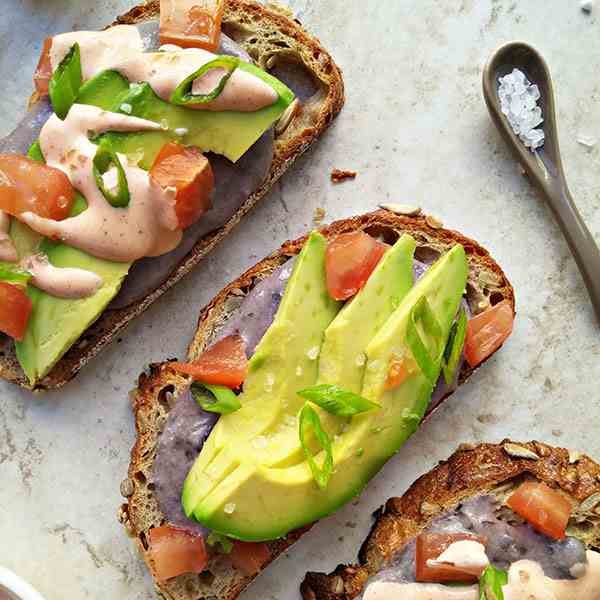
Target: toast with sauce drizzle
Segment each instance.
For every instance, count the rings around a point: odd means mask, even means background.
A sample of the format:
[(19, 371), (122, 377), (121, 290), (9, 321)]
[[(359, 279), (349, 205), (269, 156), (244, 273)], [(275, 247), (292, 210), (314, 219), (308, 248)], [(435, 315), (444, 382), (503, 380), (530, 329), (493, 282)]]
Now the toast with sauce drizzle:
[[(307, 33), (289, 13), (275, 5), (266, 6), (254, 0), (226, 0), (222, 30), (251, 56), (258, 66), (283, 79), (288, 78), (296, 82), (305, 96), (297, 112), (284, 115), (275, 128), (274, 154), (267, 178), (247, 199), (226, 223), (201, 238), (192, 249), (150, 293), (126, 306), (108, 309), (91, 325), (47, 375), (34, 385), (36, 391), (61, 387), (74, 377), (82, 368), (108, 344), (117, 337), (128, 324), (196, 266), (216, 245), (226, 237), (252, 207), (267, 194), (275, 183), (300, 155), (319, 139), (341, 109), (344, 102), (344, 88), (341, 72), (329, 54), (316, 38)], [(26, 388), (32, 388), (16, 359), (12, 340), (0, 334), (0, 377)], [(114, 24), (140, 24), (159, 17), (159, 0), (152, 0), (146, 4), (136, 6), (127, 13), (117, 18)], [(30, 101), (30, 108), (40, 99), (34, 94)]]
[[(172, 369), (167, 362), (150, 365), (149, 370), (140, 376), (137, 389), (130, 396), (136, 424), (137, 438), (132, 450), (128, 476), (121, 484), (121, 493), (126, 499), (119, 512), (119, 519), (127, 532), (136, 542), (143, 556), (147, 558), (149, 531), (164, 524), (166, 519), (160, 509), (153, 485), (153, 466), (162, 430), (179, 394), (189, 387), (190, 380)], [(399, 215), (387, 210), (379, 210), (375, 212), (335, 222), (319, 230), (328, 238), (344, 233), (361, 230), (392, 245), (404, 233), (410, 234), (417, 242), (416, 259), (429, 263), (456, 244), (462, 244), (466, 252), (469, 268), (466, 298), (470, 311), (475, 315), (504, 300), (508, 301), (514, 310), (515, 301), (513, 288), (500, 267), (483, 247), (455, 231), (437, 227), (435, 222), (423, 215), (414, 217)], [(303, 237), (293, 241), (289, 241), (227, 286), (201, 311), (197, 330), (189, 347), (188, 358), (192, 361), (217, 339), (229, 320), (234, 318), (243, 298), (259, 283), (300, 252), (307, 238)], [(211, 597), (221, 600), (233, 600), (256, 577), (245, 575), (234, 568), (225, 554), (214, 554), (205, 571), (199, 575), (183, 575), (162, 583), (155, 580), (157, 591), (168, 600), (194, 600)], [(296, 541), (308, 528), (290, 533), (286, 538), (268, 542), (270, 563)], [(462, 385), (474, 370), (465, 361), (460, 372), (458, 382)]]
[[(461, 445), (452, 456), (418, 479), (402, 497), (390, 499), (376, 514), (375, 524), (359, 552), (357, 565), (340, 565), (330, 574), (308, 572), (300, 587), (304, 600), (350, 600), (361, 597), (367, 585), (385, 569), (392, 571), (403, 550), (435, 520), (478, 498), (491, 497), (501, 505), (523, 481), (539, 481), (559, 490), (574, 506), (566, 533), (580, 540), (587, 549), (600, 549), (600, 517), (596, 509), (600, 501), (600, 466), (586, 455), (538, 442), (520, 443), (505, 440), (499, 444)], [(513, 512), (511, 518), (519, 518)]]

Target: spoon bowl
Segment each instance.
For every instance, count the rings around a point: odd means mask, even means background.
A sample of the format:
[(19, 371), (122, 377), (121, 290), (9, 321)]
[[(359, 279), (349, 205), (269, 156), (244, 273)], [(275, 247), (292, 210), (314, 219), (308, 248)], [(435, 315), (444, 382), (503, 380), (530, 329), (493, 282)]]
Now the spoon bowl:
[[(491, 57), (483, 71), (483, 88), (484, 98), (492, 119), (517, 160), (521, 165), (533, 183), (538, 187), (560, 226), (585, 282), (599, 325), (600, 321), (600, 251), (577, 209), (567, 185), (562, 163), (558, 139), (554, 94), (550, 72), (545, 60), (532, 46), (522, 42), (510, 42), (500, 47)], [(525, 146), (513, 130), (502, 110), (498, 93), (499, 78), (511, 72), (514, 68), (521, 70), (531, 82), (538, 85), (540, 92), (538, 103), (542, 110), (545, 139), (543, 146), (534, 151)]]

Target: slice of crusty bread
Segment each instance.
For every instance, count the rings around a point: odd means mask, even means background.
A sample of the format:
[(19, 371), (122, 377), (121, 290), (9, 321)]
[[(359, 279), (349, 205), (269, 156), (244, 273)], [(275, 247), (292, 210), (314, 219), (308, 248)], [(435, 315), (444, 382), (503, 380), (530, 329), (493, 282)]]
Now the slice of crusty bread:
[[(160, 433), (179, 391), (189, 384), (189, 379), (175, 373), (167, 363), (151, 365), (150, 370), (139, 377), (139, 386), (131, 395), (138, 437), (132, 451), (128, 477), (123, 483), (121, 490), (127, 501), (120, 509), (119, 517), (128, 532), (137, 542), (142, 553), (147, 549), (147, 536), (150, 529), (164, 523), (165, 519), (159, 508), (152, 486), (152, 468)], [(514, 292), (502, 270), (479, 244), (454, 231), (431, 227), (424, 216), (414, 217), (402, 216), (383, 210), (336, 222), (320, 230), (329, 237), (348, 231), (363, 230), (392, 243), (404, 232), (411, 234), (418, 243), (417, 258), (430, 259), (436, 254), (444, 252), (457, 243), (464, 244), (470, 269), (467, 291), (472, 312), (480, 312), (491, 304), (507, 299), (514, 306)], [(189, 360), (197, 357), (214, 339), (220, 328), (235, 311), (244, 296), (257, 282), (300, 251), (307, 237), (303, 237), (293, 241), (289, 241), (227, 286), (201, 311), (197, 330), (189, 349)], [(168, 600), (195, 600), (211, 597), (221, 600), (233, 600), (254, 577), (246, 577), (234, 569), (226, 557), (220, 556), (209, 563), (207, 571), (201, 575), (183, 575), (164, 584), (157, 583), (157, 588)], [(283, 539), (269, 543), (273, 560), (300, 537), (302, 532), (294, 532)], [(459, 376), (462, 384), (474, 370), (465, 364)]]
[(600, 549), (600, 514), (595, 510), (600, 503), (600, 466), (589, 457), (537, 442), (517, 443), (505, 440), (499, 444), (462, 445), (451, 457), (417, 480), (401, 498), (391, 498), (377, 514), (375, 525), (359, 552), (359, 564), (350, 566), (339, 565), (331, 574), (309, 572), (301, 585), (303, 600), (351, 600), (361, 594), (368, 578), (382, 569), (385, 563), (407, 543), (421, 532), (439, 514), (452, 510), (462, 501), (479, 494), (493, 494), (503, 501), (524, 478), (533, 478), (558, 488), (571, 499), (575, 508), (567, 531), (582, 541), (590, 548)]
[[(287, 128), (275, 138), (274, 155), (269, 174), (262, 186), (252, 194), (229, 221), (222, 227), (203, 237), (163, 283), (145, 298), (122, 309), (105, 311), (99, 318), (80, 338), (50, 372), (35, 386), (36, 390), (56, 388), (66, 383), (105, 346), (113, 340), (129, 323), (196, 266), (219, 242), (225, 238), (248, 211), (265, 196), (274, 184), (293, 163), (302, 154), (322, 135), (342, 108), (344, 101), (344, 88), (341, 71), (319, 41), (302, 28), (300, 22), (291, 18), (278, 6), (265, 6), (255, 0), (226, 0), (222, 29), (250, 54), (259, 66), (267, 70), (285, 68), (314, 80), (316, 93), (302, 103), (299, 110)], [(12, 341), (0, 333), (0, 377), (27, 388), (29, 383), (16, 358)], [(137, 6), (116, 20), (115, 24), (135, 24), (157, 17), (159, 13), (159, 0), (152, 0), (145, 4)]]

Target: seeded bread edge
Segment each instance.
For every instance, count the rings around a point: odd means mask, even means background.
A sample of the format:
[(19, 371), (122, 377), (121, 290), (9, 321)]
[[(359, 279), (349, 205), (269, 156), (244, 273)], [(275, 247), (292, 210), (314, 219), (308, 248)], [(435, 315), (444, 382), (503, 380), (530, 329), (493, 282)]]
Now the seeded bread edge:
[(462, 501), (481, 494), (493, 494), (502, 502), (523, 479), (537, 479), (561, 491), (573, 505), (574, 510), (567, 532), (583, 541), (589, 548), (600, 548), (600, 515), (595, 509), (600, 503), (600, 466), (587, 456), (535, 441), (520, 443), (506, 439), (499, 444), (461, 445), (452, 456), (418, 479), (402, 497), (392, 498), (376, 514), (376, 520), (371, 532), (359, 551), (359, 562), (355, 565), (340, 565), (330, 574), (309, 572), (300, 586), (303, 600), (352, 600), (361, 594), (369, 577), (381, 570), (390, 558), (428, 526), (433, 518), (456, 507)]

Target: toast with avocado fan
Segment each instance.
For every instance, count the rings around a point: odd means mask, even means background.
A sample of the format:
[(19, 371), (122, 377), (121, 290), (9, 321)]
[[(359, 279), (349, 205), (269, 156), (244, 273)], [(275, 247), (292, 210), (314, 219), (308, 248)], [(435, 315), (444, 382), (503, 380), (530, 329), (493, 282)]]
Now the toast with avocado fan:
[[(157, 450), (163, 429), (179, 395), (189, 388), (189, 379), (175, 371), (168, 362), (151, 365), (148, 371), (140, 376), (138, 388), (130, 395), (136, 424), (137, 438), (132, 451), (128, 477), (122, 484), (121, 491), (126, 500), (119, 513), (119, 518), (129, 535), (135, 539), (143, 556), (148, 557), (149, 531), (166, 523), (166, 518), (159, 505), (155, 491), (153, 472)], [(410, 234), (417, 242), (416, 259), (428, 263), (457, 244), (462, 244), (466, 253), (469, 270), (466, 298), (472, 313), (477, 314), (505, 300), (514, 310), (514, 294), (513, 289), (500, 267), (478, 243), (454, 231), (429, 226), (426, 216), (401, 216), (386, 210), (379, 211), (336, 222), (320, 230), (329, 240), (342, 233), (361, 231), (392, 244), (404, 233)], [(188, 358), (192, 360), (200, 355), (220, 334), (240, 309), (243, 298), (289, 260), (300, 252), (307, 237), (288, 242), (227, 286), (201, 311), (197, 330), (190, 345)], [(156, 581), (157, 590), (166, 598), (173, 600), (191, 600), (211, 596), (223, 600), (235, 598), (252, 580), (256, 574), (249, 575), (235, 568), (226, 554), (214, 554), (210, 559), (205, 572), (199, 575), (185, 574), (164, 582)], [(269, 557), (262, 568), (278, 556), (302, 535), (303, 531), (294, 531), (286, 537), (268, 543)], [(458, 379), (461, 384), (475, 371), (466, 362), (462, 365)]]
[[(200, 238), (186, 255), (169, 269), (155, 287), (128, 303), (122, 302), (105, 310), (100, 316), (78, 339), (47, 374), (32, 385), (19, 365), (12, 340), (0, 334), (0, 377), (23, 387), (38, 390), (57, 388), (67, 383), (84, 366), (121, 332), (129, 323), (196, 266), (216, 245), (226, 237), (249, 210), (266, 195), (274, 184), (308, 148), (318, 140), (338, 113), (344, 102), (344, 86), (340, 70), (319, 41), (304, 30), (300, 23), (280, 8), (264, 5), (254, 0), (226, 0), (222, 28), (224, 33), (235, 41), (260, 67), (289, 82), (294, 87), (301, 102), (296, 110), (285, 114), (276, 126), (272, 160), (266, 178), (224, 223)], [(131, 9), (128, 13), (117, 18), (114, 24), (142, 25), (157, 18), (159, 13), (159, 0), (154, 0)], [(30, 100), (30, 108), (40, 101), (35, 93)]]
[[(447, 531), (454, 535), (460, 532), (483, 534), (489, 559), (495, 567), (506, 570), (510, 564), (522, 560), (540, 561), (546, 576), (554, 580), (573, 580), (573, 567), (585, 558), (587, 550), (600, 548), (600, 518), (596, 510), (600, 497), (600, 465), (585, 455), (537, 442), (519, 443), (505, 440), (499, 444), (461, 445), (452, 456), (418, 479), (402, 497), (390, 499), (376, 514), (375, 525), (360, 550), (357, 565), (340, 565), (330, 574), (308, 572), (300, 587), (304, 600), (350, 600), (364, 596), (369, 584), (386, 585), (392, 582), (414, 582), (420, 560), (415, 551), (417, 536)], [(559, 505), (565, 504), (567, 509), (562, 526), (568, 521), (566, 529), (567, 538), (562, 540), (541, 532), (535, 520), (535, 511), (516, 504), (516, 491), (525, 489), (524, 484), (543, 490)], [(497, 544), (500, 534), (513, 537), (514, 544)], [(574, 591), (568, 596), (560, 595), (555, 598), (584, 598)], [(486, 598), (497, 599), (494, 595), (490, 593)]]

